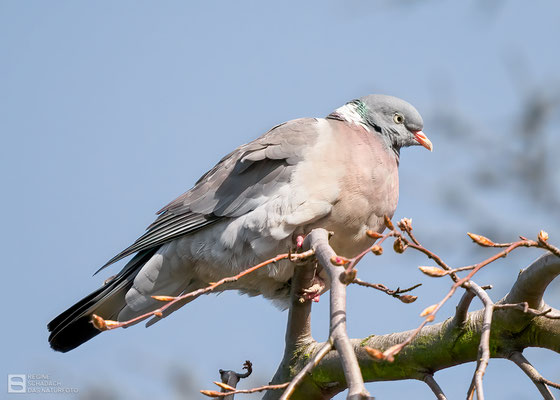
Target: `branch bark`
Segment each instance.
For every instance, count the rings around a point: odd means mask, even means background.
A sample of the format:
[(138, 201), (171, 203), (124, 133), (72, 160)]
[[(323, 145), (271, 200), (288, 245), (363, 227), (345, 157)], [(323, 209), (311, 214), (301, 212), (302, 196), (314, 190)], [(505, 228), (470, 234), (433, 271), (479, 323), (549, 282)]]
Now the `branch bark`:
[(437, 400), (447, 400), (447, 398), (440, 387), (431, 374), (427, 374), (424, 378), (424, 382), (428, 385), (433, 392), (436, 397)]
[(531, 266), (520, 273), (518, 278), (508, 295), (504, 299), (504, 303), (516, 303), (527, 302), (530, 308), (541, 309), (543, 305), (543, 295), (547, 287), (560, 273), (560, 258), (553, 254), (549, 253), (543, 255), (534, 261)]
[(311, 334), (311, 309), (312, 303), (308, 301), (301, 302), (301, 294), (304, 289), (310, 287), (314, 273), (313, 262), (310, 261), (304, 264), (296, 266), (294, 272), (292, 279), (290, 306), (288, 318), (288, 322), (285, 339), (285, 352), (290, 353), (294, 351), (298, 348), (314, 341)]
[(342, 267), (333, 265), (330, 260), (337, 255), (328, 243), (328, 232), (323, 229), (316, 229), (311, 232), (309, 236), (312, 243), (317, 243), (314, 247), (316, 257), (321, 266), (327, 271), (331, 285), (330, 294), (330, 336), (339, 355), (341, 360), (344, 373), (349, 390), (347, 398), (352, 400), (369, 399), (369, 394), (366, 390), (356, 355), (348, 337), (346, 325), (346, 284), (341, 281), (341, 275), (346, 270)]
[(465, 284), (470, 292), (471, 291), (480, 298), (484, 306), (481, 336), (478, 351), (477, 367), (468, 393), (468, 399), (472, 398), (473, 391), (476, 389), (477, 397), (478, 400), (484, 400), (482, 379), (489, 361), (490, 355), (490, 342), (491, 326), (493, 314), (494, 304), (486, 292), (482, 288), (472, 281), (470, 281)]
[(510, 355), (509, 359), (519, 366), (522, 371), (528, 376), (535, 385), (543, 397), (544, 400), (554, 400), (554, 397), (547, 386), (541, 381), (544, 379), (541, 375), (531, 364), (520, 352), (515, 352)]

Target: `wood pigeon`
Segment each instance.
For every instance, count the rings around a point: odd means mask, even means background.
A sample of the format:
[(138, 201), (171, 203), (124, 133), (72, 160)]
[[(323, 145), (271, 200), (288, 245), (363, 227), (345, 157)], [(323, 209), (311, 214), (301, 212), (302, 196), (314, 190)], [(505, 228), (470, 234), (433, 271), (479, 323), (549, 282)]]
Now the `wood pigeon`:
[[(293, 247), (297, 237), (319, 227), (335, 232), (330, 243), (337, 254), (351, 258), (371, 246), (373, 240), (366, 235), (366, 230), (384, 231), (384, 215), (392, 217), (398, 202), (398, 167), (401, 147), (416, 145), (432, 150), (432, 143), (423, 133), (423, 120), (415, 108), (403, 100), (388, 95), (369, 95), (349, 102), (324, 118), (303, 118), (279, 124), (257, 139), (234, 150), (197, 181), (194, 187), (158, 211), (158, 217), (133, 244), (108, 261), (101, 269), (125, 257), (135, 254), (119, 273), (95, 291), (52, 320), (48, 325), (50, 346), (56, 351), (68, 352), (100, 333), (90, 322), (92, 313), (107, 319), (123, 321), (155, 309), (161, 304), (150, 296), (156, 295), (175, 296), (198, 289), (227, 276), (231, 276)], [(220, 290), (234, 289), (252, 296), (262, 295), (285, 309), (288, 304), (293, 264), (285, 260), (254, 272), (233, 283), (221, 286)], [(166, 309), (166, 314), (182, 306), (185, 302)]]

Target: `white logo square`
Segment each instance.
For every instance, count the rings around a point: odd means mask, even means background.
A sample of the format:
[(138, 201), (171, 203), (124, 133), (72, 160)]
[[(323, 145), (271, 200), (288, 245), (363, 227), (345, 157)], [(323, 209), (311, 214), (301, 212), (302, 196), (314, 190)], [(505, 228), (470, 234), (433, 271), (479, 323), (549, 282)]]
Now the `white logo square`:
[(26, 375), (24, 374), (8, 374), (7, 378), (8, 388), (8, 393), (25, 393), (27, 392), (26, 383)]

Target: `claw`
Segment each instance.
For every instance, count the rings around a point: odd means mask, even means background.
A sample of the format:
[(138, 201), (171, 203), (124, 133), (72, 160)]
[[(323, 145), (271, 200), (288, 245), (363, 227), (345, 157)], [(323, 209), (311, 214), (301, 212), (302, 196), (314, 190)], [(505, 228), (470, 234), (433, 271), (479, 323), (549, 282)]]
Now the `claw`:
[(308, 288), (302, 290), (302, 293), (300, 299), (301, 302), (309, 301), (310, 300), (314, 302), (319, 302), (320, 295), (324, 290), (326, 286), (324, 280), (318, 276), (315, 276), (312, 281), (312, 285)]

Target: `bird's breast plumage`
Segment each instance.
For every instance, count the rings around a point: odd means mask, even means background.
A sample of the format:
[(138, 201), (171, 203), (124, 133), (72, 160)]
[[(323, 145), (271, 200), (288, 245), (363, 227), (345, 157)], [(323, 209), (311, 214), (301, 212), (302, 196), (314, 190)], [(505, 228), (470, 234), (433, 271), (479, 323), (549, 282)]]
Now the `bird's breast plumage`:
[(351, 257), (366, 249), (372, 242), (365, 233), (368, 229), (382, 232), (384, 215), (391, 217), (395, 211), (398, 200), (398, 165), (393, 151), (388, 148), (375, 131), (368, 131), (359, 125), (335, 120), (327, 120), (331, 137), (327, 139), (330, 149), (321, 149), (325, 162), (322, 167), (332, 172), (328, 179), (319, 180), (323, 185), (336, 187), (337, 195), (329, 215), (307, 227), (306, 232), (315, 227), (322, 227), (335, 232), (330, 244), (341, 255)]

